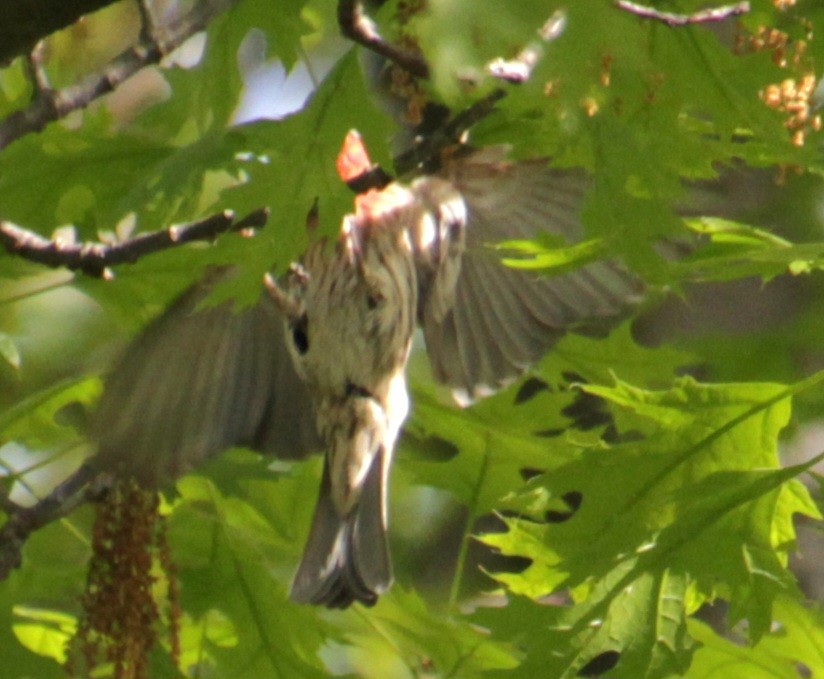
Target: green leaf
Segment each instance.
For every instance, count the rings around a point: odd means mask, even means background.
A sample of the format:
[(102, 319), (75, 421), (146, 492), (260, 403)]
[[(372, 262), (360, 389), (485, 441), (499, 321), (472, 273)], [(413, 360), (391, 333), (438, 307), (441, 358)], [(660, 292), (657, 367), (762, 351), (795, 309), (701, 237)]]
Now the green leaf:
[[(276, 466), (247, 451), (233, 450), (179, 485), (168, 501), (171, 545), (181, 580), (181, 669), (172, 668), (165, 630), (151, 676), (289, 677), (550, 676), (555, 677), (794, 676), (796, 661), (820, 673), (821, 615), (798, 605), (800, 597), (785, 563), (795, 541), (794, 514), (818, 515), (797, 477), (806, 467), (779, 467), (775, 442), (790, 417), (789, 397), (801, 396), (793, 414), (801, 427), (821, 414), (816, 378), (785, 390), (769, 381), (792, 383), (819, 361), (823, 325), (818, 176), (824, 174), (819, 133), (811, 130), (804, 148), (791, 144), (786, 112), (768, 108), (758, 94), (770, 85), (812, 73), (824, 54), (819, 40), (824, 13), (814, 2), (780, 13), (769, 0), (755, 0), (741, 24), (750, 30), (778, 27), (789, 34), (786, 69), (772, 49), (733, 49), (726, 34), (701, 25), (671, 28), (598, 0), (567, 3), (565, 31), (546, 44), (530, 81), (508, 90), (495, 112), (471, 130), (471, 145), (509, 144), (515, 157), (552, 156), (554, 167), (584, 167), (595, 176), (582, 216), (587, 240), (572, 247), (540, 236), (507, 245), (517, 266), (560, 272), (599, 256), (622, 259), (644, 280), (690, 294), (693, 282), (811, 273), (775, 281), (764, 296), (756, 283), (723, 304), (698, 306), (706, 336), (639, 348), (627, 323), (605, 339), (567, 335), (523, 381), (462, 411), (413, 366), (414, 409), (401, 443), (393, 483), (392, 541), (398, 583), (374, 608), (332, 612), (290, 604), (286, 594), (308, 530), (320, 475), (319, 460)], [(159, 229), (227, 208), (241, 214), (266, 204), (273, 217), (254, 239), (231, 235), (161, 253), (117, 269), (115, 280), (73, 282), (134, 331), (211, 264), (235, 264), (239, 274), (217, 294), (247, 302), (258, 295), (263, 270), (283, 271), (312, 238), (335, 237), (353, 196), (335, 174), (334, 158), (348, 128), (361, 129), (373, 158), (389, 168), (389, 135), (397, 125), (376, 107), (353, 50), (327, 76), (303, 109), (285, 119), (229, 127), (245, 85), (237, 57), (256, 40), (290, 69), (308, 48), (335, 33), (333, 1), (241, 0), (206, 29), (204, 57), (193, 68), (159, 66), (169, 85), (169, 99), (115, 125), (105, 110), (89, 110), (17, 141), (0, 154), (0, 216), (47, 235), (69, 222), (85, 240), (104, 232)], [(35, 533), (25, 545), (23, 565), (0, 585), (2, 677), (61, 677), (59, 646), (77, 615), (88, 555), (91, 513), (83, 509)], [(422, 15), (406, 2), (386, 3), (381, 33), (416, 35), (433, 71), (429, 92), (456, 112), (501, 84), (484, 75), (485, 63), (537, 42), (536, 31), (556, 8), (540, 0), (503, 4), (489, 0), (432, 0)], [(4, 434), (34, 447), (76, 447), (79, 432), (64, 419), (73, 401), (91, 407), (100, 387), (94, 378), (66, 374), (101, 369), (111, 352), (104, 339), (71, 335), (65, 343), (92, 347), (86, 365), (19, 375), (5, 397), (13, 405), (0, 418)], [(509, 532), (485, 537), (487, 543), (530, 560), (527, 569), (497, 574), (510, 599), (490, 598), (502, 607), (464, 616), (456, 604), (480, 585), (469, 579), (479, 547), (469, 548), (475, 518), (504, 511)], [(807, 177), (764, 191), (745, 177), (708, 203), (690, 183), (742, 168), (798, 167)], [(732, 620), (745, 617), (756, 647), (727, 643), (687, 616), (714, 595), (729, 600)], [(31, 89), (20, 60), (0, 72), (0, 113), (27, 104)], [(37, 307), (8, 305), (3, 315), (23, 349), (50, 318)], [(704, 240), (689, 256), (669, 261), (660, 257), (658, 238)], [(438, 547), (396, 549), (409, 525)], [(8, 255), (1, 260), (9, 280), (33, 271)], [(672, 378), (695, 365), (714, 385)], [(317, 234), (307, 234), (306, 215), (317, 198), (320, 221)], [(435, 504), (465, 503), (467, 511), (442, 517)], [(65, 81), (91, 62), (52, 69)], [(688, 12), (707, 6), (699, 0), (685, 0), (673, 11)], [(16, 354), (0, 337), (0, 354), (13, 364)], [(393, 11), (415, 15), (402, 27)], [(711, 216), (683, 222), (681, 212)], [(808, 52), (792, 59), (802, 39)]]
[(19, 370), (21, 366), (21, 357), (14, 339), (6, 333), (0, 333), (0, 355), (10, 366), (16, 370)]
[[(400, 446), (399, 466), (415, 482), (447, 491), (469, 509), (459, 560), (464, 558), (474, 520), (500, 506), (502, 499), (522, 488), (525, 476), (540, 471), (555, 473), (579, 455), (581, 448), (600, 446), (599, 437), (608, 420), (604, 419), (605, 412), (593, 408), (592, 399), (582, 401), (580, 392), (568, 388), (569, 378), (599, 382), (612, 379), (613, 365), (624, 376), (643, 382), (660, 380), (691, 360), (688, 355), (667, 348), (647, 349), (638, 346), (632, 339), (629, 326), (625, 325), (603, 340), (570, 335), (562, 340), (534, 373), (533, 378), (462, 410), (457, 409), (429, 384), (413, 379), (413, 410)], [(464, 564), (460, 560), (453, 586), (453, 605), (459, 593)], [(415, 376), (422, 372), (413, 365), (411, 373)], [(556, 509), (565, 509), (562, 502)]]
[(506, 251), (510, 251), (520, 256), (516, 257), (506, 257), (502, 259), (503, 263), (513, 268), (532, 270), (543, 270), (548, 274), (557, 274), (567, 270), (579, 267), (600, 257), (604, 251), (603, 242), (599, 239), (592, 239), (567, 247), (555, 247), (542, 245), (537, 238), (535, 241), (506, 241), (497, 244), (495, 248)]
[[(250, 480), (241, 484), (247, 490), (245, 498), (225, 496), (214, 483), (203, 477), (186, 477), (177, 484), (181, 497), (175, 501), (170, 519), (170, 541), (176, 553), (185, 610), (192, 615), (191, 626), (208, 625), (208, 630), (198, 637), (193, 628), (185, 633), (190, 642), (187, 653), (201, 659), (201, 671), (211, 671), (216, 667), (235, 668), (229, 676), (327, 677), (316, 654), (330, 628), (320, 621), (317, 609), (293, 604), (286, 596), (285, 583), (294, 564), (301, 536), (297, 531), (306, 527), (311, 506), (301, 507), (295, 500), (315, 482), (311, 469), (301, 467), (291, 478)], [(289, 523), (286, 513), (298, 509), (301, 521)]]
[[(642, 573), (629, 584), (625, 575), (633, 569), (632, 561), (627, 561), (601, 580), (593, 591), (592, 598), (596, 603), (567, 607), (555, 605), (535, 605), (520, 597), (511, 598), (506, 606), (499, 609), (481, 609), (474, 617), (478, 623), (504, 635), (514, 635), (526, 658), (516, 670), (505, 673), (493, 673), (492, 676), (522, 677), (549, 676), (559, 679), (571, 679), (582, 676), (608, 676), (622, 679), (678, 676), (688, 668), (695, 644), (686, 633), (685, 614), (682, 603), (687, 589), (687, 577), (666, 571)], [(606, 597), (611, 601), (609, 607), (601, 604)]]
[(0, 70), (0, 115), (6, 116), (23, 104), (27, 103), (32, 88), (25, 75), (24, 59), (20, 56)]
[[(264, 0), (246, 0), (231, 11), (232, 20), (240, 26), (244, 26), (262, 31), (267, 39), (269, 57), (281, 59), (288, 73), (298, 59), (301, 52), (301, 40), (310, 32), (311, 27), (304, 17), (304, 9), (309, 0), (286, 0), (279, 3), (277, 12), (272, 11), (271, 3)], [(243, 38), (242, 29), (234, 28), (235, 32)], [(219, 36), (220, 42), (225, 42), (225, 36)]]
[(250, 287), (258, 294), (260, 274), (276, 265), (281, 272), (303, 251), (310, 236), (306, 228), (306, 219), (316, 200), (320, 224), (314, 237), (338, 235), (342, 216), (352, 209), (352, 193), (338, 177), (335, 167), (335, 157), (348, 131), (356, 126), (362, 134), (373, 161), (386, 163), (390, 123), (372, 107), (355, 55), (350, 53), (332, 70), (302, 112), (279, 121), (260, 121), (237, 127), (229, 135), (236, 147), (246, 149), (248, 159), (238, 166), (247, 178), (243, 184), (228, 188), (221, 195), (220, 204), (243, 212), (265, 205), (272, 205), (272, 215), (266, 228), (255, 240), (254, 246), (246, 249), (244, 261)]
[(653, 348), (639, 345), (633, 337), (632, 323), (625, 323), (613, 331), (605, 338), (594, 338), (569, 334), (558, 343), (541, 363), (536, 373), (551, 384), (562, 382), (565, 375), (574, 375), (573, 381), (604, 383), (612, 381), (615, 376), (632, 384), (654, 387), (670, 381), (672, 376), (681, 373), (684, 368), (696, 364), (697, 356), (667, 344)]
[(822, 652), (824, 641), (824, 618), (818, 605), (806, 606), (788, 597), (781, 597), (775, 601), (774, 613), (775, 627), (752, 648), (718, 635), (708, 625), (693, 619), (689, 623), (690, 634), (703, 645), (696, 653), (691, 668), (685, 676), (689, 679), (723, 677), (731, 679), (796, 679), (800, 676), (818, 676), (824, 669), (824, 659)]
[[(569, 611), (565, 647), (578, 648), (585, 656), (570, 658), (563, 672), (579, 670), (591, 657), (598, 622), (618, 614), (624, 593), (648, 591), (646, 605), (668, 619), (672, 616), (658, 606), (676, 606), (682, 618), (702, 601), (720, 594), (731, 600), (731, 620), (749, 619), (751, 638), (758, 639), (769, 629), (774, 598), (780, 594), (796, 595), (794, 580), (786, 567), (786, 556), (794, 541), (793, 514), (820, 515), (796, 477), (811, 465), (780, 469), (776, 451), (776, 438), (789, 419), (789, 395), (822, 379), (821, 374), (790, 390), (773, 385), (702, 385), (683, 377), (668, 391), (650, 392), (619, 382), (614, 387), (586, 386), (584, 390), (607, 400), (616, 422), (615, 443), (606, 448), (583, 448), (573, 460), (530, 482), (515, 506), (524, 518), (507, 519), (509, 532), (484, 536), (484, 541), (508, 554), (529, 557), (531, 564), (523, 573), (497, 575), (510, 589), (537, 599), (569, 586), (577, 603)], [(683, 582), (678, 595), (663, 597), (641, 585), (650, 578), (676, 577)], [(577, 506), (559, 520), (550, 519), (551, 499), (578, 496)], [(612, 650), (622, 653), (635, 642), (630, 629)], [(616, 676), (638, 676), (632, 663), (622, 663)], [(667, 676), (654, 673), (651, 659), (647, 676)], [(686, 663), (686, 648), (677, 663)]]
[(767, 281), (777, 276), (788, 273), (795, 275), (812, 272), (824, 267), (824, 247), (821, 243), (795, 244), (766, 230), (720, 218), (704, 217), (685, 221), (690, 229), (709, 238), (709, 242), (689, 255), (669, 265), (676, 277), (683, 280), (716, 281), (734, 280), (750, 276), (758, 276)]
[(56, 416), (64, 407), (77, 403), (87, 405), (95, 402), (101, 390), (100, 380), (95, 377), (68, 380), (51, 386), (20, 401), (13, 407), (0, 414), (0, 431), (5, 439), (20, 441), (33, 448), (41, 448), (51, 446), (55, 441), (64, 440), (68, 431), (74, 431), (72, 427), (57, 421)]
[[(470, 409), (462, 410), (451, 407), (444, 408), (435, 395), (416, 388), (414, 398), (414, 412), (412, 421), (407, 427), (402, 450), (404, 455), (413, 455), (409, 470), (417, 482), (447, 490), (469, 507), (472, 516), (478, 516), (494, 509), (501, 498), (522, 483), (521, 470), (554, 466), (564, 459), (565, 447), (562, 443), (551, 446), (533, 435), (537, 429), (562, 430), (570, 421), (560, 412), (570, 401), (570, 394), (543, 392), (525, 404), (515, 404), (511, 390), (484, 401)], [(426, 450), (439, 441), (449, 441), (461, 453), (447, 462), (426, 460)]]
[(13, 630), (21, 644), (38, 655), (50, 657), (62, 665), (66, 659), (66, 646), (76, 632), (77, 626), (77, 621), (75, 617), (61, 612), (29, 608), (18, 605), (14, 610), (14, 615), (21, 621), (14, 625)]
[[(105, 116), (89, 117), (82, 129), (69, 132), (61, 126), (50, 126), (39, 135), (28, 135), (6, 148), (0, 155), (0, 194), (5, 218), (46, 234), (67, 221), (76, 225), (84, 237), (94, 237), (96, 229), (113, 229), (128, 207), (121, 205), (121, 198), (130, 193), (138, 178), (167, 157), (173, 150), (169, 145), (126, 135), (115, 136), (109, 132), (109, 123)], [(63, 199), (67, 194), (77, 196), (82, 192), (87, 197), (80, 201)], [(99, 181), (102, 174), (107, 178), (105, 182)]]
[(485, 77), (484, 68), (487, 62), (499, 56), (510, 57), (528, 43), (536, 40), (538, 30), (549, 17), (550, 11), (545, 3), (528, 0), (507, 6), (507, 21), (501, 21), (501, 7), (493, 0), (476, 0), (470, 3), (447, 0), (436, 0), (427, 4), (425, 13), (415, 19), (413, 26), (433, 73), (433, 80), (440, 94), (451, 104), (462, 101), (460, 80), (476, 81)]
[[(318, 608), (293, 604), (286, 597), (285, 585), (292, 575), (306, 535), (318, 481), (318, 460), (293, 466), (281, 475), (262, 472), (259, 457), (237, 456), (231, 496), (223, 492), (216, 483), (202, 477), (187, 477), (177, 484), (181, 494), (171, 507), (170, 538), (175, 553), (187, 616), (182, 627), (186, 655), (196, 659), (200, 671), (221, 667), (238, 668), (238, 675), (298, 677), (328, 676), (327, 664), (357, 668), (359, 676), (374, 677), (394, 675), (388, 668), (433, 666), (460, 676), (479, 677), (483, 670), (515, 666), (511, 648), (493, 641), (463, 620), (446, 619), (440, 611), (430, 610), (419, 597), (396, 586), (374, 609), (328, 614)], [(213, 470), (217, 479), (225, 479), (226, 466), (219, 460)], [(319, 654), (323, 643), (338, 650)]]
[[(259, 31), (265, 37), (270, 57), (281, 58), (288, 72), (296, 61), (302, 36), (309, 32), (309, 25), (300, 17), (307, 0), (281, 0), (275, 12), (269, 0), (242, 0), (209, 24), (204, 55), (193, 69), (175, 69), (168, 74), (175, 95), (168, 105), (181, 113), (188, 110), (186, 120), (189, 125), (194, 121), (200, 134), (212, 129), (223, 129), (229, 122), (238, 105), (244, 84), (239, 51), (243, 42), (250, 36), (250, 31)], [(151, 116), (157, 121), (160, 112), (155, 110)]]
[(62, 660), (64, 651), (61, 644), (71, 633), (79, 612), (78, 603), (84, 584), (89, 555), (88, 535), (91, 529), (91, 512), (84, 507), (64, 519), (35, 532), (27, 541), (23, 549), (23, 567), (11, 573), (0, 589), (0, 642), (4, 650), (3, 677), (22, 679), (27, 676), (47, 679), (64, 677), (65, 673), (58, 663)]
[(51, 125), (40, 135), (27, 135), (0, 154), (0, 189), (4, 217), (46, 234), (64, 223), (76, 224), (84, 238), (95, 239), (97, 230), (112, 230), (128, 212), (136, 212), (140, 228), (158, 228), (194, 218), (204, 206), (201, 199), (206, 173), (216, 168), (232, 172), (234, 155), (246, 149), (231, 145), (233, 137), (225, 135), (225, 128), (238, 104), (243, 84), (236, 59), (239, 45), (253, 27), (262, 30), (279, 56), (293, 63), (301, 37), (309, 28), (300, 17), (305, 1), (291, 0), (274, 12), (266, 0), (243, 0), (233, 9), (220, 15), (209, 27), (204, 57), (198, 65), (189, 69), (174, 67), (166, 71), (174, 95), (167, 102), (153, 107), (122, 134), (111, 129), (108, 115), (85, 113), (82, 128), (70, 130), (60, 125)]
[(379, 679), (386, 677), (433, 675), (437, 676), (470, 678), (487, 676), (490, 671), (498, 670), (507, 671), (518, 665), (515, 650), (508, 645), (491, 639), (489, 634), (472, 625), (465, 619), (446, 616), (440, 611), (429, 608), (419, 596), (396, 585), (390, 593), (382, 598), (377, 606), (367, 613), (347, 616), (346, 639), (352, 646), (343, 650), (347, 657), (347, 669), (366, 679)]

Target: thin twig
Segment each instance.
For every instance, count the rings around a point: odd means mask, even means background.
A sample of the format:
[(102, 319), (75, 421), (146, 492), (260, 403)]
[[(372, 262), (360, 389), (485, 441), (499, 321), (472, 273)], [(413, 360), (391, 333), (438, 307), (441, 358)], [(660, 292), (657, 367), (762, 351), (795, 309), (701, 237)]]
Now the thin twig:
[(460, 143), (466, 131), (495, 111), (495, 104), (508, 95), (504, 89), (496, 89), (451, 119), (443, 126), (431, 134), (422, 139), (409, 150), (395, 158), (395, 168), (399, 176), (420, 168), (430, 171), (436, 170), (440, 162), (440, 154), (445, 148)]
[(615, 0), (615, 5), (621, 9), (643, 18), (654, 19), (662, 22), (671, 27), (722, 21), (732, 17), (750, 12), (750, 3), (746, 1), (697, 11), (691, 14), (679, 14), (660, 11), (648, 6), (635, 3), (628, 0)]
[(380, 36), (374, 23), (363, 10), (363, 3), (359, 0), (339, 0), (338, 7), (338, 23), (343, 35), (373, 52), (388, 59), (395, 64), (417, 77), (429, 78), (429, 66), (419, 53), (404, 49), (385, 40)]
[(113, 244), (93, 243), (73, 244), (52, 240), (8, 222), (0, 221), (0, 244), (9, 252), (33, 262), (54, 268), (63, 267), (96, 277), (111, 278), (112, 274), (108, 267), (124, 263), (133, 263), (145, 255), (196, 240), (213, 240), (221, 233), (265, 226), (269, 213), (268, 208), (260, 208), (238, 221), (230, 210), (224, 211), (197, 222), (171, 227), (164, 230), (142, 234), (121, 243)]
[(44, 65), (44, 43), (41, 41), (35, 45), (31, 52), (26, 58), (25, 63), (28, 74), (34, 86), (35, 91), (33, 98), (37, 98), (41, 93), (51, 91), (49, 80)]
[[(397, 174), (401, 176), (414, 171), (435, 172), (440, 168), (442, 152), (446, 149), (464, 143), (464, 136), (468, 129), (495, 111), (495, 104), (508, 95), (503, 89), (496, 89), (427, 135), (418, 138), (413, 147), (394, 158), (394, 166)], [(366, 171), (346, 181), (348, 187), (357, 194), (363, 193), (371, 189), (381, 189), (394, 180), (393, 176), (386, 172), (381, 166), (376, 164)]]
[(562, 10), (557, 10), (544, 24), (537, 32), (539, 39), (530, 43), (518, 53), (514, 59), (507, 59), (500, 58), (494, 59), (488, 63), (486, 69), (489, 74), (496, 78), (517, 84), (525, 82), (530, 78), (535, 67), (543, 54), (543, 44), (550, 42), (558, 38), (566, 27), (566, 13)]
[[(24, 61), (25, 68), (33, 89), (29, 109), (43, 111), (49, 111), (51, 115), (57, 115), (54, 91), (50, 83), (44, 64), (44, 42), (40, 41), (33, 48)], [(0, 149), (2, 149), (2, 131), (0, 131)]]
[[(159, 27), (147, 26), (144, 20), (141, 32), (143, 37), (137, 45), (123, 52), (106, 65), (101, 71), (84, 79), (78, 83), (58, 90), (42, 90), (35, 80), (35, 97), (28, 106), (11, 114), (0, 122), (0, 150), (26, 134), (42, 130), (49, 123), (64, 117), (73, 111), (84, 108), (97, 98), (112, 91), (130, 77), (147, 66), (159, 62), (163, 57), (196, 33), (204, 29), (215, 16), (233, 4), (237, 0), (200, 0), (187, 15), (162, 28), (163, 39), (159, 38)], [(29, 57), (30, 70), (37, 65)]]
[[(19, 566), (22, 559), (22, 548), (31, 533), (58, 519), (67, 515), (78, 506), (101, 492), (100, 484), (105, 484), (106, 480), (92, 464), (84, 463), (67, 479), (53, 489), (47, 496), (30, 507), (11, 506), (7, 503), (4, 509), (9, 515), (7, 520), (0, 530), (0, 580), (7, 578), (11, 571)], [(99, 478), (100, 483), (95, 483)]]
[[(441, 151), (462, 141), (465, 131), (495, 110), (495, 104), (507, 95), (505, 90), (498, 88), (431, 133), (421, 135), (413, 147), (395, 158), (395, 169), (400, 176), (414, 170), (433, 171), (439, 167)], [(380, 36), (374, 23), (366, 14), (360, 0), (338, 0), (338, 21), (343, 34), (364, 47), (386, 58), (415, 76), (427, 78), (430, 72), (427, 64), (421, 54), (390, 44)], [(543, 51), (543, 44), (554, 40), (564, 31), (567, 17), (563, 11), (557, 11), (536, 31), (540, 40), (531, 42), (514, 59), (506, 60), (499, 58), (488, 63), (486, 71), (494, 77), (512, 83), (522, 83), (529, 79)], [(349, 188), (358, 193), (374, 188), (383, 188), (393, 177), (377, 165), (366, 172), (348, 181)]]
[(141, 21), (140, 34), (140, 42), (144, 43), (157, 42), (154, 19), (151, 7), (146, 0), (138, 0), (137, 3)]

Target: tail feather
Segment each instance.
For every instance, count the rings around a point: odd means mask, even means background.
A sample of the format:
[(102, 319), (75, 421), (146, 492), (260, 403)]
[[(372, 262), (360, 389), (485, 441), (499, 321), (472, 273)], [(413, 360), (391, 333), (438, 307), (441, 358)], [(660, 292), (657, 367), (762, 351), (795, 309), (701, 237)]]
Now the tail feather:
[(346, 608), (356, 600), (371, 607), (391, 583), (392, 573), (386, 531), (385, 492), (388, 460), (384, 449), (376, 454), (364, 482), (359, 500), (349, 514), (341, 517), (332, 500), (330, 475), (328, 461), (324, 467), (323, 478), (309, 536), (299, 568), (292, 584), (291, 597), (295, 602), (325, 605), (330, 608)]

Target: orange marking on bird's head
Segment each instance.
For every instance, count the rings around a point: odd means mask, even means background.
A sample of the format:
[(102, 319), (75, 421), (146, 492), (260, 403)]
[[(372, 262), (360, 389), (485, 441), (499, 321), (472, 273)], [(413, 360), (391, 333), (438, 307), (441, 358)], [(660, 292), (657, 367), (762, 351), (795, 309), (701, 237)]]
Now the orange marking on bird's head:
[(348, 132), (337, 158), (336, 166), (339, 175), (344, 182), (348, 182), (370, 170), (373, 166), (360, 133), (353, 129)]

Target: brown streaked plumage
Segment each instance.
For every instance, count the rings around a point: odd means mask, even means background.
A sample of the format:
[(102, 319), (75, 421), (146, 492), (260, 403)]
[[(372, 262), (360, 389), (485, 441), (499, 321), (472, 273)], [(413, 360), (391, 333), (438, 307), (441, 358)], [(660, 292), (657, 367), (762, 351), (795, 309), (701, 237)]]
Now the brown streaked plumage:
[[(434, 374), (464, 402), (504, 385), (537, 360), (568, 330), (588, 331), (622, 317), (641, 291), (639, 283), (615, 263), (595, 262), (560, 276), (546, 277), (504, 267), (487, 244), (548, 231), (573, 242), (583, 237), (577, 214), (588, 179), (580, 172), (550, 168), (545, 160), (510, 162), (502, 148), (491, 148), (453, 159), (441, 173), (358, 196), (354, 213), (343, 218), (340, 238), (333, 244), (316, 243), (278, 282), (268, 278), (268, 291), (254, 307), (234, 314), (230, 304), (199, 308), (215, 280), (229, 273), (221, 271), (186, 293), (138, 337), (109, 377), (95, 423), (99, 466), (155, 486), (177, 477), (226, 447), (238, 444), (289, 458), (325, 450), (325, 466), (311, 530), (291, 591), (294, 600), (342, 608), (357, 600), (371, 606), (392, 581), (387, 539), (386, 491), (393, 449), (408, 408), (405, 371), (415, 324), (421, 325)], [(344, 165), (369, 163), (350, 153)]]

